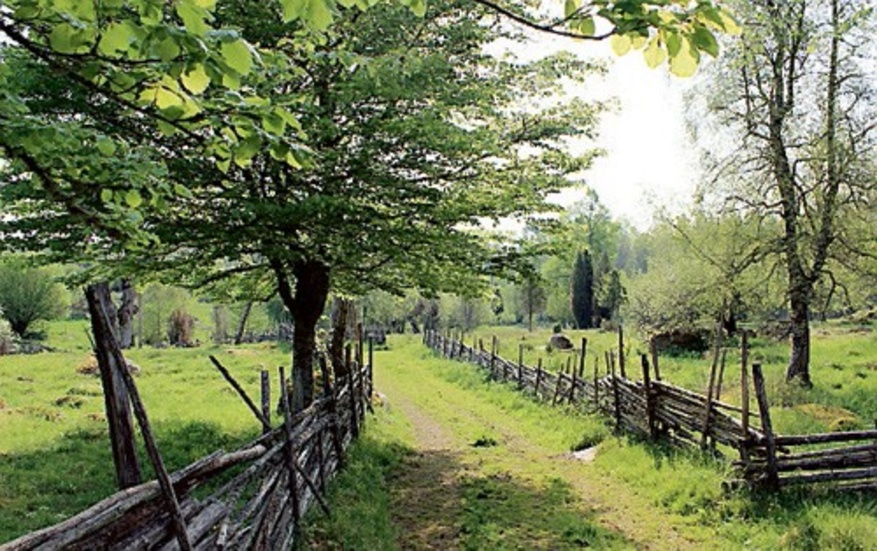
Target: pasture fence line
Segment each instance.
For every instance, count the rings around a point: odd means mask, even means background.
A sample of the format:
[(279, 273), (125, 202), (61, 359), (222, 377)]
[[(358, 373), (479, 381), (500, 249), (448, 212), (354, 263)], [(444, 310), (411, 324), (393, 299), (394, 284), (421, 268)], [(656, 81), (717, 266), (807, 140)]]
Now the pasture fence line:
[[(373, 389), (372, 344), (369, 340), (368, 363), (363, 360), (363, 344), (359, 340), (355, 357), (350, 354), (350, 344), (346, 356), (348, 376), (342, 381), (331, 382), (325, 357), (322, 353), (317, 359), (322, 371), (322, 394), (308, 408), (296, 413), (291, 412), (288, 385), (284, 372), (280, 367), (279, 401), (282, 418), (274, 427), (271, 422), (270, 374), (264, 370), (260, 374), (261, 398), (260, 409), (215, 357), (210, 359), (245, 402), (263, 428), (261, 436), (231, 452), (217, 451), (175, 472), (168, 475), (179, 514), (169, 505), (165, 489), (155, 480), (117, 492), (65, 521), (23, 536), (0, 546), (0, 551), (19, 551), (41, 549), (89, 550), (94, 549), (118, 550), (143, 549), (168, 551), (175, 549), (289, 549), (298, 541), (301, 518), (316, 503), (328, 516), (331, 512), (325, 498), (328, 483), (342, 466), (346, 449), (356, 437), (371, 403)], [(206, 497), (196, 497), (193, 491), (208, 486), (215, 488)]]
[[(603, 373), (597, 356), (592, 373), (586, 373), (587, 339), (583, 338), (580, 348), (571, 352), (565, 366), (556, 372), (543, 369), (541, 358), (535, 367), (523, 363), (523, 344), (519, 345), (517, 363), (498, 356), (499, 341), (493, 337), (488, 351), (482, 339), (466, 345), (461, 334), (431, 330), (424, 333), (423, 343), (445, 358), (472, 363), (488, 371), (492, 379), (514, 383), (518, 389), (552, 405), (569, 404), (587, 408), (610, 419), (617, 433), (631, 432), (656, 440), (660, 439), (715, 452), (718, 445), (729, 448), (740, 457), (733, 462), (740, 477), (727, 481), (728, 486), (744, 485), (769, 491), (806, 484), (830, 485), (831, 489), (857, 491), (877, 490), (877, 430), (801, 435), (779, 435), (773, 430), (761, 364), (748, 365), (748, 338), (743, 334), (740, 372), (741, 406), (721, 401), (722, 387), (726, 369), (725, 355), (717, 337), (710, 369), (709, 384), (704, 395), (670, 383), (661, 379), (657, 349), (651, 342), (648, 354), (640, 354), (641, 380), (628, 379), (623, 350), (623, 332), (619, 329), (619, 351), (605, 351)], [(758, 407), (752, 409), (750, 402), (753, 389)], [(800, 446), (805, 449), (795, 453), (792, 448)]]

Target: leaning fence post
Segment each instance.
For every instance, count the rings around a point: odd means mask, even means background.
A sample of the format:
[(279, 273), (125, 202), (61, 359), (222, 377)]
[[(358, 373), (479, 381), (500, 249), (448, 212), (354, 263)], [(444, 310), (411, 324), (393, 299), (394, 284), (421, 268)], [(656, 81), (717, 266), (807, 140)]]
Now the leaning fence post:
[(749, 413), (750, 403), (748, 373), (748, 335), (745, 330), (742, 335), (741, 350), (741, 382), (742, 430), (742, 440), (740, 446), (741, 459), (748, 468), (749, 460), (749, 447), (750, 443), (749, 426)]
[(489, 368), (491, 377), (496, 377), (495, 368), (497, 349), (498, 344), (496, 335), (491, 337), (491, 347), (490, 364)]
[(351, 433), (353, 438), (356, 439), (359, 434), (359, 423), (357, 407), (357, 399), (354, 379), (355, 375), (352, 368), (351, 355), (351, 348), (348, 343), (345, 350), (345, 362), (347, 366), (348, 382), (348, 391), (350, 403), (351, 421)]
[(369, 336), (368, 341), (368, 393), (369, 405), (373, 397), (374, 391), (374, 384), (373, 380), (374, 374), (373, 366), (374, 354), (374, 340), (372, 336)]
[(537, 362), (537, 366), (535, 386), (534, 394), (538, 400), (539, 397), (539, 389), (541, 381), (542, 373), (542, 358), (538, 358)]
[(328, 401), (327, 404), (327, 410), (329, 414), (332, 440), (333, 447), (336, 455), (339, 467), (344, 467), (344, 461), (343, 436), (341, 432), (340, 421), (337, 404), (337, 397), (335, 391), (330, 382), (327, 363), (325, 355), (321, 353), (318, 356), (318, 362), (320, 366), (324, 395)]
[(593, 377), (594, 399), (594, 405), (596, 410), (599, 410), (600, 405), (599, 402), (599, 355), (595, 355), (594, 368)]
[(519, 389), (524, 389), (523, 368), (523, 355), (524, 347), (523, 343), (519, 343), (517, 371), (518, 385)]
[(283, 366), (279, 366), (279, 371), (281, 383), (281, 398), (284, 420), (285, 435), (286, 441), (285, 445), (289, 474), (289, 483), (291, 496), (293, 516), (293, 530), (297, 532), (301, 520), (300, 501), (300, 497), (298, 491), (298, 487), (295, 452), (291, 436), (292, 432), (291, 419), (291, 411), (288, 391), (284, 383), (285, 379), (285, 374)]
[(616, 425), (615, 429), (616, 433), (621, 433), (621, 419), (620, 396), (619, 385), (614, 362), (611, 365), (611, 369), (612, 385), (614, 397), (614, 410)]
[(765, 484), (768, 489), (775, 490), (779, 489), (779, 481), (777, 464), (775, 436), (773, 432), (768, 403), (764, 383), (762, 369), (760, 364), (753, 364), (752, 369), (753, 381), (755, 388), (766, 446), (768, 471)]
[(619, 323), (618, 330), (618, 344), (619, 350), (618, 354), (620, 374), (623, 379), (626, 379), (626, 375), (625, 354), (624, 349), (623, 326)]
[(653, 394), (651, 386), (649, 361), (646, 354), (641, 354), (641, 360), (643, 375), (643, 383), (645, 395), (646, 409), (649, 431), (650, 438), (654, 440), (657, 436), (657, 432), (655, 416)]
[(262, 416), (268, 424), (267, 426), (263, 425), (263, 434), (270, 432), (271, 405), (270, 400), (270, 375), (268, 371), (263, 369), (261, 372), (261, 406)]
[(715, 387), (718, 363), (722, 341), (721, 325), (717, 325), (714, 346), (713, 355), (710, 372), (709, 381), (705, 406), (704, 419), (702, 425), (702, 434), (700, 444), (701, 448), (706, 447), (707, 440), (709, 435), (709, 430), (711, 418), (711, 413)]
[(584, 379), (585, 373), (585, 365), (587, 346), (588, 342), (586, 337), (582, 337), (581, 344), (581, 355), (579, 359), (579, 377)]
[(653, 335), (649, 340), (649, 346), (652, 363), (655, 375), (655, 380), (661, 381), (661, 377), (660, 373), (658, 355), (657, 344)]

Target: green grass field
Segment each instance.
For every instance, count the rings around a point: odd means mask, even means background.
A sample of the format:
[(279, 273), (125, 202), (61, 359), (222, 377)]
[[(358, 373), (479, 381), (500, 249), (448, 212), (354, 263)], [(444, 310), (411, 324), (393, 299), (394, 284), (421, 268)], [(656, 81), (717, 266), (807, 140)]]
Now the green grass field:
[[(376, 352), (378, 389), (388, 393), (390, 407), (378, 407), (362, 439), (351, 451), (349, 467), (332, 486), (333, 518), (324, 520), (314, 513), (307, 532), (311, 547), (331, 549), (396, 549), (400, 539), (443, 527), (451, 529), (457, 545), (469, 549), (515, 548), (515, 541), (532, 542), (531, 548), (562, 549), (589, 545), (600, 548), (629, 548), (660, 539), (664, 529), (672, 530), (681, 547), (735, 549), (877, 549), (877, 502), (872, 498), (787, 493), (777, 498), (723, 493), (721, 483), (730, 474), (727, 462), (610, 435), (602, 420), (574, 410), (537, 404), (507, 385), (489, 382), (473, 366), (437, 359), (413, 336), (392, 336), (388, 349)], [(72, 515), (113, 492), (113, 476), (98, 377), (76, 372), (90, 356), (84, 321), (47, 324), (48, 342), (56, 351), (30, 356), (0, 356), (0, 542)], [(238, 347), (204, 346), (192, 349), (134, 349), (127, 355), (143, 369), (137, 380), (166, 461), (173, 470), (222, 446), (228, 450), (260, 430), (252, 415), (207, 360), (214, 353), (254, 397), (258, 394), (258, 371), (289, 363), (288, 351), (265, 343)], [(789, 433), (872, 426), (877, 413), (877, 347), (873, 334), (841, 326), (817, 327), (814, 337), (814, 390), (788, 389), (782, 382), (785, 345), (756, 340), (751, 354), (765, 364), (774, 415), (781, 432)], [(406, 473), (430, 457), (455, 481), (446, 518), (429, 518), (436, 512), (400, 500), (401, 491), (415, 483)], [(524, 361), (559, 368), (566, 356), (544, 351), (549, 331), (528, 332), (512, 328), (487, 328), (476, 333), (488, 347), (491, 334), (499, 336), (502, 355), (516, 360), (518, 341), (529, 347)], [(663, 378), (699, 390), (705, 388), (708, 358), (661, 358)], [(417, 422), (395, 399), (400, 395), (447, 434), (442, 445), (454, 451), (453, 457), (424, 449)], [(598, 443), (598, 456), (586, 467), (556, 459), (571, 450)], [(729, 353), (725, 398), (737, 401), (738, 355)], [(614, 333), (586, 332), (594, 355), (617, 343)], [(644, 345), (633, 339), (629, 345), (633, 354)], [(569, 332), (577, 343), (582, 333)]]

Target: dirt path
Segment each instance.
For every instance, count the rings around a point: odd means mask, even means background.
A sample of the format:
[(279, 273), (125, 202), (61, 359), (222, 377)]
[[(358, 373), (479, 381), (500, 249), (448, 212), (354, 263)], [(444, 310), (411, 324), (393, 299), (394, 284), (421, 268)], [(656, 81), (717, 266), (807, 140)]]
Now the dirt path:
[[(658, 510), (627, 487), (600, 474), (590, 462), (548, 450), (533, 441), (500, 411), (485, 414), (484, 405), (473, 407), (475, 397), (467, 396), (465, 389), (447, 387), (450, 383), (438, 379), (431, 380), (429, 372), (415, 374), (420, 384), (414, 385), (399, 376), (416, 377), (409, 373), (376, 373), (378, 387), (386, 396), (391, 407), (409, 422), (416, 446), (416, 453), (409, 458), (392, 481), (391, 491), (394, 520), (401, 534), (398, 544), (401, 549), (460, 549), (464, 544), (466, 527), (460, 527), (465, 514), (471, 515), (472, 504), (466, 501), (465, 492), (474, 480), (488, 481), (489, 489), (499, 484), (514, 485), (509, 495), (491, 503), (491, 507), (504, 506), (503, 500), (513, 499), (523, 490), (537, 496), (540, 488), (559, 480), (566, 484), (575, 495), (575, 514), (617, 537), (622, 543), (613, 548), (658, 549), (702, 549), (708, 547), (704, 541), (694, 542), (683, 536), (677, 528), (679, 520)], [(525, 539), (513, 547), (551, 549), (590, 546), (586, 539), (579, 545), (558, 546), (531, 527), (520, 529)], [(479, 430), (499, 437), (484, 448), (476, 444), (478, 434)], [(526, 517), (509, 522), (509, 531), (517, 529), (515, 523), (527, 523)], [(544, 507), (543, 515), (555, 514), (551, 507)], [(479, 549), (467, 540), (465, 547)], [(542, 508), (536, 500), (532, 506)]]

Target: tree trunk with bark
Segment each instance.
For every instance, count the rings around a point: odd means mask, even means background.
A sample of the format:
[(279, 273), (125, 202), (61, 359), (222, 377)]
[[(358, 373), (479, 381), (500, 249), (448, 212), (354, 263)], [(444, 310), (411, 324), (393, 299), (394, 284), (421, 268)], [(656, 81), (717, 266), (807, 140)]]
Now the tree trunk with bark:
[(272, 267), (277, 278), (279, 295), (293, 318), (292, 405), (294, 411), (302, 410), (312, 403), (314, 392), (314, 360), (316, 349), (316, 325), (324, 310), (328, 297), (330, 286), (330, 272), (328, 266), (317, 260), (306, 260), (295, 262), (292, 266), (292, 274), (295, 278), (294, 284), (290, 283), (285, 266), (280, 260), (272, 260)]
[(348, 376), (348, 372), (347, 367), (344, 361), (344, 347), (348, 324), (348, 319), (352, 304), (350, 300), (339, 298), (335, 298), (333, 302), (332, 311), (332, 333), (329, 345), (329, 352), (336, 381), (342, 380)]
[(95, 354), (99, 368), (105, 401), (105, 407), (116, 474), (117, 484), (121, 490), (141, 483), (142, 477), (136, 453), (135, 435), (129, 398), (120, 370), (127, 369), (126, 362), (118, 351), (118, 346), (114, 347), (110, 343), (117, 338), (113, 329), (114, 309), (108, 284), (104, 282), (89, 286), (85, 291), (94, 338)]
[(245, 304), (245, 305), (240, 318), (235, 334), (233, 341), (234, 345), (238, 345), (242, 343), (244, 334), (246, 327), (247, 322), (254, 302), (250, 301)]

